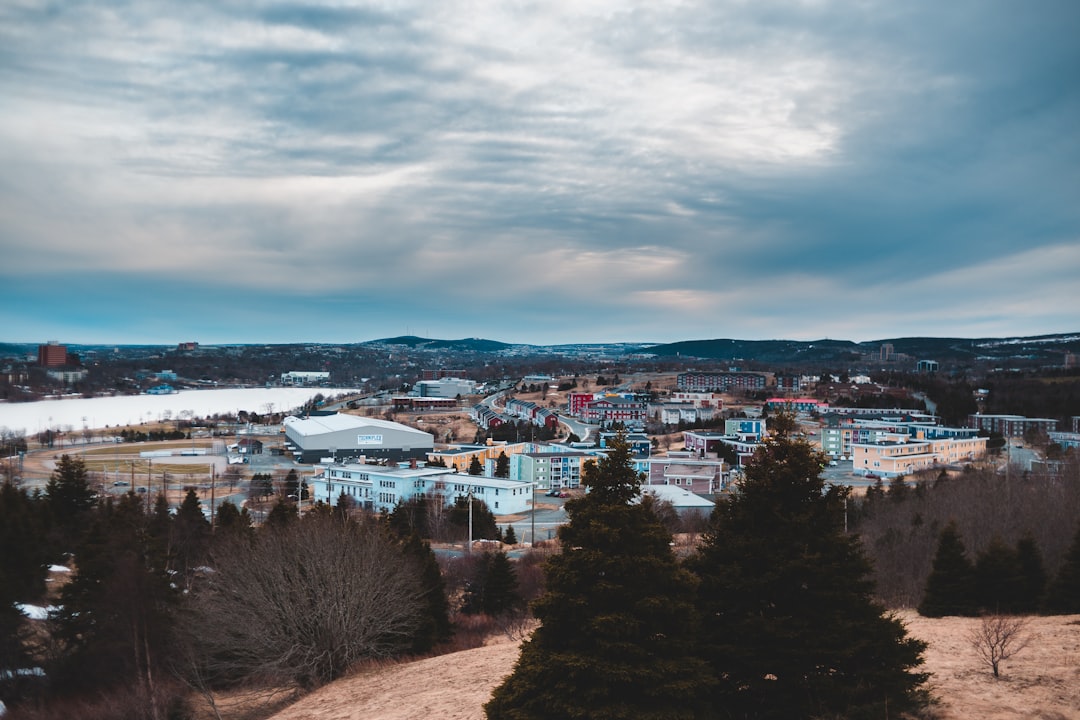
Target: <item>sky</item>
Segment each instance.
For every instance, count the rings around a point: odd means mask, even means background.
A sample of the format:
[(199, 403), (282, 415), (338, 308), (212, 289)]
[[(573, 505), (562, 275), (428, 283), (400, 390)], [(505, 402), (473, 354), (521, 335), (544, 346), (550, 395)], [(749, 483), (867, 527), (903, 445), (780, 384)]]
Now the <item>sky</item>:
[(1070, 0), (831, 1), (592, 2), (468, 1), (358, 3), (6, 0), (0, 4), (0, 341), (83, 343), (356, 342), (407, 334), (438, 338), (482, 337), (512, 343), (659, 342), (706, 338), (871, 340), (907, 336), (991, 337), (1080, 331), (1080, 3)]

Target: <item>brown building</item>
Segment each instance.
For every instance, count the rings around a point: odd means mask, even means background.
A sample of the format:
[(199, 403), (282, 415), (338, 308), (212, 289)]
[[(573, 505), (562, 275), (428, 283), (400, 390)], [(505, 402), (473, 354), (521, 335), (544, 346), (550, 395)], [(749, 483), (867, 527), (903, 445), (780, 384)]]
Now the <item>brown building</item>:
[(67, 364), (67, 347), (59, 344), (55, 341), (51, 341), (38, 347), (38, 365), (42, 367), (61, 367)]

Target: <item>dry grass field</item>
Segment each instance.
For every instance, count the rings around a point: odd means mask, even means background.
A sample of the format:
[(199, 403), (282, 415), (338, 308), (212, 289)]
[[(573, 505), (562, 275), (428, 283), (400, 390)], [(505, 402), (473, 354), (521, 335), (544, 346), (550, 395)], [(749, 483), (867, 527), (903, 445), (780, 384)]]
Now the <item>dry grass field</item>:
[[(1027, 649), (1003, 665), (1001, 678), (995, 680), (989, 668), (981, 665), (966, 636), (980, 621), (968, 618), (928, 619), (907, 610), (900, 613), (911, 634), (929, 643), (924, 668), (932, 674), (930, 688), (938, 702), (923, 716), (929, 720), (1073, 720), (1080, 717), (1080, 616), (1038, 617), (1030, 619), (1031, 642)], [(499, 637), (484, 647), (407, 663), (365, 670), (321, 689), (270, 716), (276, 720), (482, 720), (482, 706), (495, 686), (511, 671), (518, 654), (518, 643)]]

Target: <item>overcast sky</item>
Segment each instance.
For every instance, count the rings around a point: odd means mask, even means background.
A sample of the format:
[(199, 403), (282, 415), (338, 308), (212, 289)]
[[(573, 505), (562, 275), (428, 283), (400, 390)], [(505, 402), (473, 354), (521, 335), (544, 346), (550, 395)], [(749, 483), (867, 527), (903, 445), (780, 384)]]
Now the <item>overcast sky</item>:
[(266, 2), (4, 0), (0, 10), (0, 340), (32, 342), (354, 342), (401, 334), (541, 343), (681, 340), (717, 337), (870, 340), (890, 337), (1026, 335), (1080, 331), (1080, 3), (1075, 0), (712, 2), (402, 2), (318, 5)]

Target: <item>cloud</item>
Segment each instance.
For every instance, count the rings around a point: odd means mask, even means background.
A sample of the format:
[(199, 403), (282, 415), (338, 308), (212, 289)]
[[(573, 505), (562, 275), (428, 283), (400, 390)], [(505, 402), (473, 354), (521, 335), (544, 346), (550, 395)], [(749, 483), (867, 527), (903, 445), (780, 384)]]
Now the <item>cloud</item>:
[[(1080, 312), (1063, 310), (1067, 281), (1026, 290), (994, 269), (1014, 267), (1018, 250), (1043, 258), (1076, 246), (1080, 225), (1079, 97), (1073, 69), (1080, 65), (1080, 11), (1072, 2), (1048, 2), (1037, 12), (999, 1), (928, 6), (865, 1), (770, 2), (594, 3), (588, 2), (482, 6), (461, 2), (338, 5), (289, 3), (5, 3), (0, 12), (0, 282), (11, 289), (50, 275), (70, 291), (55, 294), (61, 304), (79, 302), (74, 290), (107, 278), (116, 290), (96, 303), (100, 317), (129, 313), (144, 283), (215, 298), (214, 305), (309, 303), (331, 334), (374, 306), (393, 325), (431, 323), (435, 334), (481, 335), (527, 341), (525, 327), (558, 342), (562, 335), (674, 339), (728, 329), (748, 337), (886, 336), (914, 324), (907, 307), (918, 305), (925, 334), (963, 334), (972, 324), (1006, 334), (1033, 325), (1075, 331)], [(976, 276), (1004, 285), (1000, 313), (934, 316), (934, 308), (956, 307)], [(17, 321), (26, 340), (76, 331), (45, 306)], [(271, 316), (253, 308), (250, 337), (278, 331)], [(909, 304), (877, 298), (876, 287), (921, 293)], [(418, 287), (441, 289), (442, 302), (403, 302)], [(839, 317), (809, 308), (846, 305)]]

